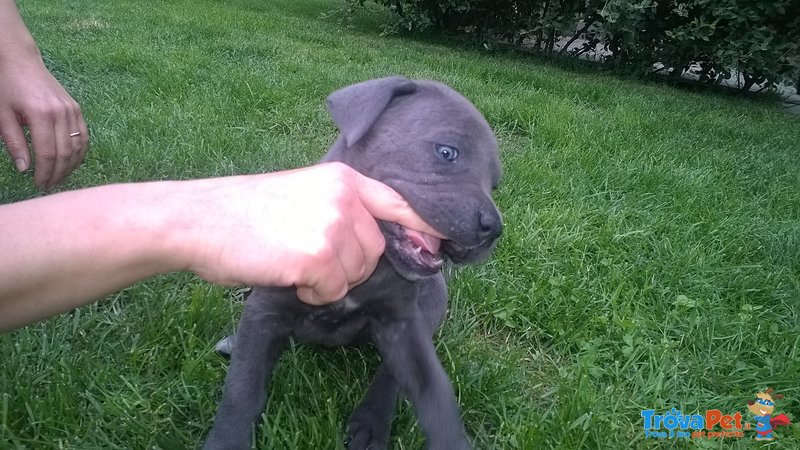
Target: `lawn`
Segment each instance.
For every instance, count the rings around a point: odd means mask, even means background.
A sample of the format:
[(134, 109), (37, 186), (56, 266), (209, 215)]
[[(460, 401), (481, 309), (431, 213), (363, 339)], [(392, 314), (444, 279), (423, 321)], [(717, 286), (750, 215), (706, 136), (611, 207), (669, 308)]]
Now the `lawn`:
[[(478, 267), (459, 269), (451, 279), (450, 314), (438, 337), (438, 352), (455, 385), (467, 429), (477, 448), (761, 448), (749, 430), (742, 439), (662, 440), (644, 437), (641, 410), (740, 413), (752, 423), (745, 403), (766, 386), (784, 394), (775, 411), (788, 413), (795, 425), (778, 429), (772, 448), (800, 448), (800, 242), (800, 119), (784, 114), (777, 103), (741, 99), (640, 82), (509, 54), (490, 54), (450, 43), (380, 35), (381, 13), (373, 9), (344, 21), (335, 0), (103, 1), (39, 2), (20, 0), (20, 8), (54, 74), (82, 105), (92, 137), (88, 159), (61, 190), (128, 181), (192, 178), (269, 171), (313, 164), (333, 140), (336, 131), (324, 107), (324, 96), (339, 87), (369, 78), (394, 74), (442, 80), (466, 94), (486, 116), (498, 135), (505, 174), (495, 198), (504, 215), (505, 233), (492, 260)], [(0, 337), (0, 448), (189, 449), (201, 442), (211, 423), (228, 363), (211, 351), (216, 341), (233, 329), (241, 309), (238, 291), (211, 286), (188, 274), (175, 274), (140, 283), (97, 303)], [(326, 350), (297, 346), (285, 353), (272, 382), (266, 421), (257, 431), (258, 448), (342, 448), (344, 420), (365, 391), (378, 359), (371, 348)], [(31, 174), (16, 174), (9, 160), (0, 160), (0, 203), (36, 197)], [(393, 427), (392, 448), (417, 449), (424, 443), (408, 403), (402, 402)]]

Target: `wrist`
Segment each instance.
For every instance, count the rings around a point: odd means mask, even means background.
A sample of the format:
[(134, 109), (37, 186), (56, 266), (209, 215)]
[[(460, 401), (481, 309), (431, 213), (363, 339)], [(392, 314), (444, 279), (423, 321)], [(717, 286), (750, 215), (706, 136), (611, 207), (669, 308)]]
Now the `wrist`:
[(16, 42), (0, 47), (0, 64), (39, 64), (43, 64), (42, 56), (40, 51), (33, 40), (28, 40), (26, 39), (24, 43)]
[(113, 197), (123, 204), (111, 205), (122, 213), (112, 217), (113, 224), (126, 241), (122, 244), (131, 246), (126, 251), (143, 266), (144, 272), (154, 275), (189, 270), (192, 257), (186, 237), (186, 229), (191, 220), (191, 208), (186, 208), (185, 201), (189, 196), (183, 195), (185, 191), (182, 181), (158, 181), (145, 183), (125, 184), (116, 187), (124, 192)]
[[(210, 242), (214, 239), (208, 234), (213, 234), (220, 226), (219, 215), (225, 215), (217, 205), (230, 203), (233, 199), (222, 199), (219, 203), (217, 197), (224, 195), (225, 189), (219, 189), (227, 184), (219, 178), (184, 181), (169, 181), (152, 183), (151, 200), (144, 202), (144, 207), (150, 209), (142, 215), (141, 225), (145, 236), (158, 244), (147, 247), (154, 253), (148, 256), (157, 262), (161, 272), (192, 272), (202, 276), (207, 269), (206, 265), (215, 258), (208, 254), (214, 251)], [(209, 205), (213, 205), (214, 211), (210, 211)], [(151, 207), (158, 204), (158, 208)]]
[[(267, 215), (274, 189), (273, 184), (264, 182), (272, 176), (247, 175), (212, 178), (177, 182), (172, 182), (169, 192), (171, 207), (163, 208), (169, 211), (168, 219), (160, 222), (164, 225), (162, 251), (166, 251), (173, 270), (192, 272), (209, 282), (229, 286), (252, 283), (252, 270), (247, 262), (251, 245), (256, 247), (265, 245), (259, 238), (266, 234), (264, 222), (252, 218)], [(259, 269), (257, 277), (264, 283), (270, 284), (276, 280), (269, 280), (274, 267)], [(258, 263), (264, 265), (263, 254)]]
[(4, 50), (0, 49), (0, 73), (12, 76), (15, 74), (32, 74), (47, 70), (47, 69), (37, 47), (34, 51), (29, 50), (15, 49)]
[(41, 53), (33, 37), (27, 29), (18, 12), (15, 7), (6, 5), (0, 0), (0, 27), (3, 31), (0, 35), (0, 66), (5, 65), (13, 65), (33, 63), (43, 64)]

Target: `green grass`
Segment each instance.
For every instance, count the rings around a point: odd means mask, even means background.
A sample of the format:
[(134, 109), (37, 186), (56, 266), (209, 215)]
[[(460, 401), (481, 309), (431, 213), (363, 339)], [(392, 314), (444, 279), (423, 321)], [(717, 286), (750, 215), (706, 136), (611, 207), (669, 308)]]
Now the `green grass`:
[[(359, 12), (350, 28), (340, 23), (340, 15), (321, 16), (340, 6), (334, 1), (251, 0), (23, 2), (19, 5), (52, 70), (82, 105), (93, 138), (88, 159), (62, 189), (125, 181), (188, 178), (268, 171), (310, 164), (322, 155), (336, 133), (324, 107), (324, 97), (336, 88), (368, 78), (393, 74), (442, 80), (459, 89), (481, 109), (498, 134), (505, 174), (496, 198), (504, 215), (505, 233), (493, 259), (483, 266), (459, 270), (451, 281), (451, 311), (438, 340), (439, 353), (454, 382), (468, 430), (478, 448), (761, 448), (751, 438), (685, 442), (644, 439), (641, 409), (741, 412), (757, 390), (770, 386), (786, 395), (775, 410), (800, 419), (800, 120), (783, 114), (779, 106), (630, 81), (578, 69), (570, 70), (513, 55), (485, 53), (448, 44), (379, 35), (380, 12)], [(0, 448), (190, 448), (200, 443), (211, 424), (227, 364), (212, 352), (213, 344), (235, 326), (241, 306), (235, 292), (208, 285), (187, 274), (176, 274), (141, 283), (92, 305), (0, 337)], [(344, 420), (366, 389), (378, 358), (370, 348), (323, 350), (297, 346), (286, 353), (272, 382), (266, 422), (257, 431), (261, 448), (341, 448)], [(31, 174), (18, 175), (7, 160), (0, 165), (0, 202), (35, 197)], [(421, 448), (423, 441), (409, 406), (403, 403), (393, 427), (393, 448)], [(781, 428), (771, 448), (800, 448), (800, 427)]]

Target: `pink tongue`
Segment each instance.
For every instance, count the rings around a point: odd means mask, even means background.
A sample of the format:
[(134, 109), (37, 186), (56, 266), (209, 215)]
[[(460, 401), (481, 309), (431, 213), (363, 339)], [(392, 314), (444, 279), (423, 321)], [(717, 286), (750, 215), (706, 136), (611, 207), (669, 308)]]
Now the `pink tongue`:
[(432, 254), (437, 254), (440, 246), (441, 240), (436, 237), (419, 231), (405, 228), (405, 231), (407, 235), (415, 245)]

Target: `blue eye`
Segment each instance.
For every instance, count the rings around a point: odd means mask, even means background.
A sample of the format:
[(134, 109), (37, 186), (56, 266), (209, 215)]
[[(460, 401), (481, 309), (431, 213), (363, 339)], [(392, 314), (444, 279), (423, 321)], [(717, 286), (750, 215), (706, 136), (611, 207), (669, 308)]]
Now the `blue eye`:
[(454, 161), (458, 156), (458, 150), (453, 147), (445, 145), (436, 145), (436, 151), (439, 156), (443, 159), (450, 161)]

